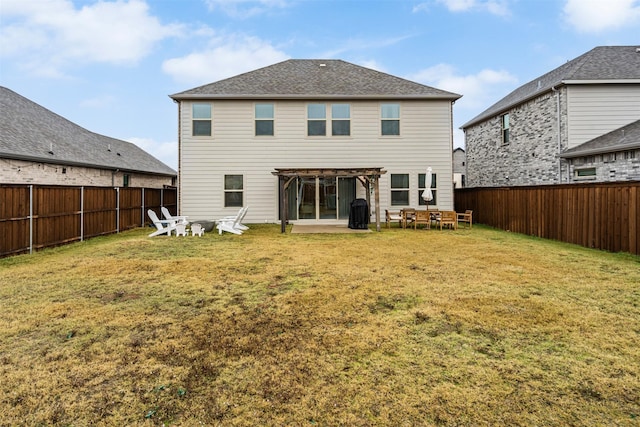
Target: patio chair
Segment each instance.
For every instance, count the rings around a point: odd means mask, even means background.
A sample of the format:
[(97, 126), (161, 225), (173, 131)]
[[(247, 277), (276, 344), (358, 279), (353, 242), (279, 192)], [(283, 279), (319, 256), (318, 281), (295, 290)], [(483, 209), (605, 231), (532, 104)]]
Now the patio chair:
[(431, 213), (426, 210), (416, 210), (413, 225), (414, 223), (414, 229), (417, 229), (418, 224), (424, 225), (426, 229), (430, 229), (431, 223)]
[(443, 226), (448, 226), (456, 231), (457, 227), (457, 216), (455, 211), (440, 211), (440, 217), (438, 221), (440, 225), (440, 230), (442, 230)]
[(394, 211), (392, 212), (388, 210), (385, 210), (385, 215), (386, 227), (389, 228), (392, 221), (398, 221), (398, 223), (401, 227), (402, 223), (402, 219), (403, 219), (400, 211)]
[(228, 216), (218, 220), (216, 222), (226, 221), (227, 222), (234, 222), (239, 215), (239, 218), (235, 227), (233, 227), (242, 231), (246, 231), (250, 228), (242, 223), (247, 212), (249, 208), (248, 206), (240, 209), (238, 213), (234, 216)]
[(241, 217), (242, 219), (246, 213), (246, 209), (240, 209), (240, 210), (235, 217), (227, 217), (217, 220), (217, 227), (219, 234), (223, 234), (224, 231), (234, 234), (241, 235), (245, 230), (238, 226), (247, 227), (240, 224)]
[(187, 217), (188, 216), (172, 216), (169, 211), (166, 207), (162, 206), (161, 211), (163, 215), (166, 220), (172, 220), (178, 223), (188, 224)]
[(156, 228), (157, 230), (148, 235), (149, 237), (153, 237), (158, 235), (163, 234), (171, 235), (171, 232), (176, 229), (176, 220), (160, 220), (156, 214), (153, 210), (149, 209), (148, 211), (148, 215), (150, 219)]
[(472, 215), (473, 211), (471, 210), (467, 210), (463, 213), (457, 213), (457, 220), (460, 224), (460, 222), (468, 224), (469, 228), (472, 228)]
[(408, 224), (412, 223), (414, 221), (416, 212), (415, 208), (406, 208), (401, 211), (402, 215), (402, 224), (403, 228), (406, 228)]

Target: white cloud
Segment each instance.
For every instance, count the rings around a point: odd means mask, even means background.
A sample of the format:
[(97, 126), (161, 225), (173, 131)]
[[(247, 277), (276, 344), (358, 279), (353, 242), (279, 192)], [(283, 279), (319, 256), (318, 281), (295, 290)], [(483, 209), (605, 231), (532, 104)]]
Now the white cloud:
[(476, 74), (466, 75), (460, 75), (454, 66), (447, 64), (439, 64), (420, 71), (407, 77), (408, 79), (440, 89), (463, 95), (454, 105), (454, 147), (464, 147), (464, 133), (457, 128), (471, 119), (497, 101), (516, 87), (518, 79), (507, 71), (486, 69), (482, 70)]
[(178, 161), (177, 157), (178, 149), (178, 144), (176, 141), (172, 142), (160, 142), (145, 138), (132, 137), (125, 140), (134, 144), (146, 152), (150, 154), (175, 170), (178, 168)]
[(162, 67), (163, 71), (171, 76), (176, 81), (185, 84), (197, 85), (209, 83), (288, 59), (288, 55), (274, 47), (269, 43), (254, 37), (242, 36), (234, 36), (227, 39), (216, 38), (212, 42), (212, 46), (205, 50), (189, 54), (185, 56), (164, 61)]
[(163, 25), (154, 17), (150, 15), (147, 4), (141, 0), (120, 0), (113, 2), (99, 2), (77, 9), (70, 0), (43, 0), (39, 1), (3, 0), (1, 11), (3, 23), (0, 33), (0, 56), (9, 57), (31, 71), (53, 75), (71, 64), (78, 63), (91, 63), (132, 64), (148, 54), (158, 42), (165, 38), (179, 35), (180, 28), (176, 25)]
[[(494, 15), (501, 16), (509, 16), (510, 12), (506, 0), (436, 0), (436, 2), (442, 4), (451, 12), (457, 13), (462, 12), (487, 12)], [(429, 11), (429, 3), (421, 3), (413, 7), (413, 12)]]
[(567, 0), (564, 9), (564, 17), (567, 22), (579, 32), (588, 33), (597, 33), (605, 30), (614, 29), (640, 24), (640, 1), (636, 0)]
[(285, 0), (205, 0), (210, 10), (214, 10), (218, 9), (233, 17), (240, 18), (246, 18), (261, 14), (273, 9), (288, 7), (288, 2)]
[(373, 49), (378, 49), (393, 46), (413, 37), (412, 35), (402, 35), (402, 36), (383, 38), (377, 38), (373, 37), (365, 38), (349, 38), (341, 42), (337, 43), (336, 47), (321, 53), (319, 57), (326, 58), (336, 58), (348, 52), (355, 52)]
[(508, 90), (513, 89), (518, 79), (507, 71), (486, 69), (482, 70), (476, 74), (468, 75), (459, 75), (456, 69), (448, 64), (439, 64), (420, 71), (408, 77), (411, 80), (463, 95), (457, 103), (462, 108), (470, 110), (484, 108), (495, 102)]

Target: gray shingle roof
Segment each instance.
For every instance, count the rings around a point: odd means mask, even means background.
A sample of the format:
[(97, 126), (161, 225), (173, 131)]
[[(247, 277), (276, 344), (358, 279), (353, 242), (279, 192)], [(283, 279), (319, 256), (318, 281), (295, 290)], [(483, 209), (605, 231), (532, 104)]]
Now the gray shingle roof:
[(566, 158), (572, 158), (584, 156), (632, 150), (640, 148), (640, 120), (637, 121), (586, 142), (578, 146), (565, 151), (560, 156)]
[(0, 157), (66, 165), (74, 165), (171, 176), (176, 176), (176, 171), (132, 143), (96, 134), (85, 129), (8, 89), (0, 86)]
[(461, 95), (441, 90), (340, 60), (301, 60), (292, 59), (172, 95), (171, 98), (178, 100), (203, 98), (264, 98), (279, 99), (302, 98), (356, 98), (399, 99), (405, 98), (416, 99), (459, 99)]
[(640, 82), (640, 53), (635, 46), (600, 46), (582, 55), (516, 89), (512, 92), (468, 122), (461, 127), (463, 129), (501, 113), (525, 101), (548, 91), (552, 88), (562, 84), (592, 81), (633, 81)]

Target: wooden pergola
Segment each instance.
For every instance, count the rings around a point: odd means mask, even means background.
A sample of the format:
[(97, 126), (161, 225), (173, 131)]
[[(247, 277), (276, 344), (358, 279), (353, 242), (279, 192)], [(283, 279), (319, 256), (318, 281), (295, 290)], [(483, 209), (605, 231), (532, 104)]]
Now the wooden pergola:
[(281, 169), (277, 168), (272, 174), (278, 176), (280, 193), (279, 202), (279, 210), (281, 222), (281, 232), (285, 233), (288, 220), (288, 196), (286, 191), (295, 178), (308, 177), (354, 177), (366, 188), (366, 198), (368, 206), (371, 207), (370, 198), (370, 190), (372, 185), (374, 190), (376, 230), (380, 232), (380, 211), (379, 188), (379, 177), (387, 172), (381, 168), (283, 168)]

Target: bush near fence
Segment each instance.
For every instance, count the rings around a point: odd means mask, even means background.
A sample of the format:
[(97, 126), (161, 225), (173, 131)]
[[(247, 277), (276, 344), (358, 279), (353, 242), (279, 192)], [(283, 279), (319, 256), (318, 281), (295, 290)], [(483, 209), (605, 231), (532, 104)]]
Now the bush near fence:
[(148, 222), (147, 209), (155, 209), (158, 213), (161, 206), (165, 206), (175, 215), (177, 204), (177, 192), (176, 188), (104, 187), (87, 187), (2, 184), (0, 188), (0, 257), (29, 252), (43, 248), (59, 245), (142, 226)]
[(609, 183), (588, 183), (557, 185), (489, 188), (467, 188), (455, 190), (455, 207), (458, 212), (469, 209), (473, 210), (473, 223), (479, 223), (501, 229), (524, 234), (561, 241), (613, 252), (628, 252), (640, 256), (640, 181)]

